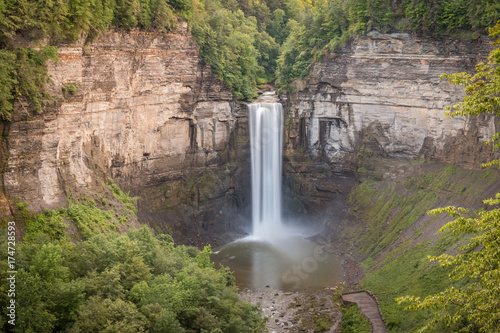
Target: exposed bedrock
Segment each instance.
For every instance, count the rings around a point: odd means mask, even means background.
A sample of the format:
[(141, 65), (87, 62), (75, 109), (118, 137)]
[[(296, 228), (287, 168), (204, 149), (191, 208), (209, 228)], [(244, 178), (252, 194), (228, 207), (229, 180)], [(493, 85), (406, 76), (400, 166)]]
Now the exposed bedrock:
[(498, 121), (489, 116), (466, 118), (451, 118), (445, 115), (445, 107), (463, 101), (464, 91), (463, 86), (454, 86), (439, 78), (443, 73), (474, 72), (475, 64), (486, 59), (492, 47), (488, 38), (469, 40), (423, 38), (403, 33), (384, 34), (373, 31), (365, 35), (352, 40), (336, 53), (326, 56), (324, 60), (314, 66), (309, 76), (293, 83), (294, 92), (280, 96), (287, 111), (285, 147), (286, 169), (285, 174), (292, 200), (302, 202), (293, 206), (314, 211), (318, 202), (328, 202), (333, 198), (342, 201), (353, 182), (349, 180), (359, 167), (360, 147), (364, 154), (377, 154), (384, 157), (407, 158), (417, 158), (448, 163), (457, 163), (467, 167), (479, 167), (480, 163), (493, 158), (492, 149), (483, 145), (498, 129)]
[[(52, 78), (51, 91), (55, 101), (40, 115), (30, 116), (21, 105), (17, 105), (14, 120), (9, 126), (8, 136), (4, 136), (2, 151), (8, 151), (3, 174), (4, 193), (11, 202), (22, 201), (29, 203), (29, 210), (36, 211), (65, 206), (70, 191), (91, 192), (97, 190), (104, 177), (111, 177), (125, 190), (139, 197), (139, 220), (164, 231), (170, 230), (183, 242), (201, 243), (211, 235), (237, 231), (238, 219), (246, 201), (249, 177), (246, 109), (235, 103), (229, 90), (211, 74), (210, 68), (200, 66), (199, 47), (184, 26), (174, 33), (167, 34), (136, 32), (107, 32), (91, 44), (62, 45), (59, 49), (59, 62), (48, 65)], [(76, 93), (62, 92), (61, 88), (73, 83), (78, 89)], [(3, 203), (4, 215), (9, 215), (8, 206)]]
[[(178, 241), (191, 244), (223, 243), (230, 239), (232, 233), (241, 233), (249, 222), (250, 174), (247, 107), (234, 101), (229, 90), (200, 63), (199, 49), (184, 26), (176, 32), (168, 34), (136, 32), (108, 32), (91, 44), (60, 45), (59, 62), (50, 64), (52, 102), (41, 115), (30, 115), (22, 104), (17, 104), (13, 122), (1, 124), (0, 166), (3, 190), (0, 196), (1, 216), (9, 218), (13, 202), (27, 202), (32, 212), (65, 206), (70, 193), (81, 195), (100, 191), (104, 178), (111, 177), (126, 191), (140, 197), (138, 220), (162, 231), (172, 231)], [(400, 33), (386, 34), (372, 32), (348, 43), (337, 53), (326, 56), (323, 62), (316, 64), (307, 78), (294, 82), (294, 93), (280, 96), (286, 110), (284, 168), (286, 206), (291, 214), (324, 217), (341, 213), (364, 154), (400, 158), (420, 158), (475, 167), (492, 157), (491, 149), (482, 145), (499, 127), (492, 117), (451, 118), (444, 116), (444, 106), (454, 104), (464, 97), (463, 89), (440, 80), (440, 74), (467, 71), (472, 72), (476, 63), (486, 58), (491, 47), (487, 38), (461, 41), (454, 39), (434, 40)], [(77, 87), (76, 93), (71, 94), (71, 83)]]

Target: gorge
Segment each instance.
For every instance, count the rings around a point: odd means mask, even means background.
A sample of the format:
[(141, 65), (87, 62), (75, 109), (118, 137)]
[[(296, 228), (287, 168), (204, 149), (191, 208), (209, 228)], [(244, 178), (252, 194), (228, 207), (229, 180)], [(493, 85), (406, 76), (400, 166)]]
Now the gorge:
[[(106, 31), (90, 44), (81, 41), (59, 45), (59, 62), (50, 62), (48, 67), (52, 80), (48, 87), (55, 100), (40, 114), (27, 112), (20, 102), (15, 103), (11, 121), (1, 121), (1, 162), (0, 221), (15, 221), (19, 227), (18, 242), (29, 232), (22, 215), (27, 211), (33, 214), (78, 204), (117, 209), (118, 213), (110, 217), (114, 230), (124, 232), (145, 224), (156, 232), (170, 234), (178, 244), (219, 247), (251, 233), (258, 237), (277, 233), (274, 229), (262, 231), (255, 227), (257, 221), (269, 217), (275, 221), (292, 220), (304, 221), (323, 230), (312, 238), (334, 257), (330, 266), (342, 265), (346, 275), (319, 282), (318, 287), (345, 279), (349, 289), (369, 288), (381, 295), (382, 308), (390, 330), (402, 332), (413, 327), (422, 319), (416, 315), (404, 322), (395, 306), (394, 298), (405, 294), (409, 289), (390, 290), (389, 283), (398, 283), (407, 278), (421, 295), (438, 291), (447, 273), (435, 273), (426, 256), (455, 251), (462, 239), (435, 234), (450, 218), (426, 216), (425, 211), (450, 204), (485, 209), (482, 199), (492, 197), (500, 190), (497, 170), (481, 171), (479, 165), (499, 156), (483, 144), (500, 130), (495, 116), (452, 117), (444, 116), (444, 107), (455, 104), (464, 98), (464, 89), (439, 78), (442, 73), (473, 72), (475, 64), (485, 60), (492, 49), (490, 37), (460, 39), (453, 37), (428, 37), (406, 32), (382, 32), (375, 29), (351, 38), (336, 52), (329, 53), (313, 65), (309, 75), (292, 81), (291, 89), (277, 95), (283, 106), (283, 132), (272, 133), (280, 139), (270, 152), (276, 175), (258, 182), (263, 186), (271, 183), (283, 189), (267, 198), (261, 190), (251, 191), (252, 163), (262, 164), (252, 157), (251, 143), (256, 120), (248, 117), (246, 105), (237, 99), (201, 58), (199, 45), (193, 40), (187, 24), (181, 23), (177, 29), (168, 33), (112, 30)], [(74, 241), (88, 238), (79, 224), (66, 217), (63, 221)], [(137, 214), (133, 213), (133, 205), (119, 188), (137, 198)], [(269, 205), (266, 212), (258, 215), (256, 205)], [(73, 93), (64, 90), (70, 83), (78, 89)], [(99, 226), (91, 233), (98, 234), (107, 228)], [(260, 94), (275, 88), (262, 86)], [(423, 292), (419, 289), (425, 282), (430, 286)], [(255, 279), (260, 286), (273, 284)], [(284, 271), (295, 263), (285, 263)], [(283, 146), (282, 156), (275, 150)], [(335, 275), (327, 269), (325, 275)]]
[[(61, 96), (61, 102), (42, 115), (28, 117), (20, 105), (11, 124), (3, 123), (4, 170), (3, 174), (2, 217), (10, 217), (12, 201), (27, 201), (31, 211), (56, 208), (65, 204), (68, 191), (82, 189), (95, 190), (99, 171), (111, 177), (124, 189), (139, 197), (139, 217), (151, 223), (164, 217), (178, 230), (217, 233), (239, 229), (233, 223), (249, 226), (249, 221), (231, 222), (243, 214), (249, 218), (250, 159), (248, 125), (245, 106), (234, 102), (229, 92), (209, 72), (198, 65), (196, 45), (183, 28), (168, 35), (147, 33), (125, 34), (114, 32), (106, 33), (88, 50), (77, 44), (59, 48), (59, 62), (50, 66), (53, 83), (51, 90), (55, 94), (69, 81), (80, 87), (75, 96)], [(371, 150), (384, 157), (420, 158), (472, 167), (492, 158), (492, 151), (481, 144), (496, 131), (497, 125), (491, 117), (463, 119), (444, 117), (443, 107), (459, 101), (464, 91), (438, 79), (441, 73), (470, 71), (474, 64), (485, 58), (490, 48), (487, 39), (470, 41), (450, 40), (444, 42), (412, 37), (407, 34), (387, 34), (373, 33), (349, 43), (331, 59), (316, 65), (307, 80), (296, 80), (296, 93), (281, 95), (285, 106), (284, 165), (285, 191), (290, 195), (284, 200), (299, 200), (296, 209), (314, 213), (315, 207), (347, 195), (358, 168), (359, 150), (366, 138)], [(167, 192), (178, 188), (187, 192), (178, 194), (185, 202), (171, 202)], [(165, 208), (174, 204), (184, 204), (184, 213)], [(188, 174), (195, 182), (187, 187), (179, 181)], [(184, 214), (190, 215), (190, 222), (197, 226), (186, 228)], [(215, 226), (211, 221), (216, 217), (220, 222)]]

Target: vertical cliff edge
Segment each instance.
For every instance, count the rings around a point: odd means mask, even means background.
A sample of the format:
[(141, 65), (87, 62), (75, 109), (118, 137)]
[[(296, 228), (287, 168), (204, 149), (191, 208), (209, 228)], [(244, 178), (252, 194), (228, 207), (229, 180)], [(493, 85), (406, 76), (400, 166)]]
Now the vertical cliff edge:
[(234, 102), (230, 90), (211, 74), (210, 68), (200, 65), (199, 47), (192, 38), (185, 25), (175, 32), (167, 34), (156, 33), (108, 31), (91, 44), (73, 44), (59, 46), (59, 62), (49, 64), (49, 72), (52, 78), (50, 89), (53, 100), (41, 115), (29, 115), (21, 104), (17, 104), (12, 123), (4, 123), (2, 140), (3, 184), (2, 215), (9, 217), (14, 202), (26, 202), (31, 212), (57, 208), (67, 204), (68, 197), (77, 194), (83, 196), (100, 191), (102, 182), (111, 177), (125, 190), (139, 197), (139, 220), (165, 232), (170, 231), (187, 243), (204, 242), (203, 234), (212, 235), (234, 231), (242, 201), (246, 199), (246, 186), (240, 182), (248, 182), (246, 164), (240, 161), (247, 159), (246, 109), (241, 118), (241, 106)]
[(492, 46), (488, 37), (466, 40), (448, 37), (440, 39), (421, 37), (406, 33), (383, 33), (372, 31), (365, 35), (353, 38), (334, 54), (325, 55), (323, 61), (314, 65), (309, 76), (294, 81), (292, 92), (280, 96), (287, 111), (285, 147), (285, 174), (290, 197), (301, 204), (293, 207), (300, 207), (304, 211), (316, 211), (317, 206), (333, 200), (340, 201), (348, 195), (354, 179), (364, 172), (375, 174), (378, 178), (391, 177), (390, 173), (397, 168), (397, 159), (414, 159), (458, 164), (471, 168), (479, 168), (480, 164), (493, 158), (494, 152), (483, 144), (499, 130), (498, 123), (493, 116), (485, 115), (467, 118), (445, 116), (445, 106), (451, 106), (464, 99), (464, 90), (463, 86), (454, 86), (439, 77), (445, 73), (466, 72), (473, 73), (478, 62), (485, 61)]
[[(103, 183), (110, 177), (125, 190), (138, 197), (138, 220), (164, 232), (173, 232), (179, 241), (192, 244), (223, 243), (231, 238), (230, 234), (243, 232), (249, 217), (250, 172), (246, 107), (235, 101), (230, 92), (200, 61), (199, 48), (184, 25), (175, 32), (167, 34), (158, 33), (109, 31), (90, 44), (77, 43), (59, 46), (59, 62), (49, 64), (52, 100), (41, 115), (29, 114), (22, 104), (17, 103), (12, 123), (1, 123), (2, 136), (0, 161), (3, 190), (0, 196), (1, 217), (12, 218), (15, 202), (26, 202), (31, 212), (64, 207), (72, 196), (84, 197), (103, 192)], [(454, 104), (463, 98), (463, 89), (440, 80), (440, 74), (466, 71), (473, 72), (475, 63), (485, 60), (491, 47), (487, 38), (468, 40), (423, 38), (403, 33), (384, 34), (373, 31), (349, 42), (336, 53), (325, 56), (322, 62), (316, 64), (308, 77), (294, 82), (294, 91), (281, 96), (285, 111), (285, 130), (284, 175), (287, 206), (293, 214), (320, 214), (325, 220), (330, 217), (326, 208), (341, 211), (352, 187), (362, 172), (370, 172), (376, 177), (392, 177), (390, 173), (399, 166), (396, 160), (416, 158), (475, 167), (494, 156), (490, 149), (482, 144), (498, 130), (498, 123), (492, 117), (452, 118), (444, 116), (444, 106)], [(383, 166), (388, 160), (396, 161), (389, 167)]]

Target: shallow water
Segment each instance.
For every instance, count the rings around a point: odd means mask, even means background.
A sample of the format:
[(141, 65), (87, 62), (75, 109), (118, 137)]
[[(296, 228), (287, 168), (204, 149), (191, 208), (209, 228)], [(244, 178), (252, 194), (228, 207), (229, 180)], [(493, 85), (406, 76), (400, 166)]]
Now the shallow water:
[(230, 268), (234, 273), (238, 287), (256, 290), (269, 286), (277, 290), (289, 291), (306, 290), (317, 290), (326, 287), (333, 287), (344, 281), (344, 273), (342, 269), (340, 259), (334, 255), (325, 253), (321, 250), (321, 246), (306, 239), (302, 236), (296, 235), (276, 240), (272, 243), (249, 239), (244, 239), (227, 245), (214, 251), (212, 258), (216, 265), (221, 264)]

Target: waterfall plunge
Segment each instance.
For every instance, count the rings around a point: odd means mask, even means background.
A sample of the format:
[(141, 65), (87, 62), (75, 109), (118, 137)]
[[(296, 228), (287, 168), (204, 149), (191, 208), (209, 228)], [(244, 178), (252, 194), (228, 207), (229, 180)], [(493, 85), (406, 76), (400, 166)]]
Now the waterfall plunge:
[(252, 211), (253, 237), (262, 240), (271, 240), (280, 236), (282, 232), (281, 207), (282, 161), (282, 142), (283, 114), (282, 105), (279, 103), (258, 103), (248, 105), (250, 131), (251, 155), (252, 185)]

